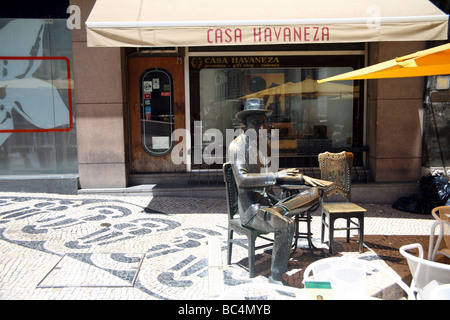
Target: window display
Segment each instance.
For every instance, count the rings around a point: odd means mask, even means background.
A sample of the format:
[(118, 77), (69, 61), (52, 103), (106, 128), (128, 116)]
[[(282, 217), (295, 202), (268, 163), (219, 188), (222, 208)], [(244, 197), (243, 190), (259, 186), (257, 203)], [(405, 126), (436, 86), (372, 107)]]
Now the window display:
[(0, 82), (0, 175), (29, 174), (77, 173), (76, 135), (74, 130), (73, 87), (71, 65), (72, 51), (70, 30), (66, 27), (66, 19), (0, 19)]
[[(269, 129), (278, 129), (280, 165), (288, 164), (298, 167), (315, 166), (315, 163), (310, 163), (313, 156), (317, 157), (318, 152), (337, 150), (349, 150), (361, 143), (360, 130), (360, 98), (359, 85), (351, 81), (318, 84), (316, 80), (336, 74), (351, 71), (352, 67), (341, 66), (333, 67), (281, 67), (283, 57), (213, 57), (209, 58), (193, 58), (191, 64), (203, 65), (198, 74), (199, 97), (194, 106), (198, 105), (198, 114), (193, 115), (194, 119), (202, 124), (202, 133), (209, 129), (218, 129), (225, 138), (227, 129), (238, 129), (239, 125), (234, 116), (240, 110), (248, 98), (258, 98), (262, 100), (266, 108), (273, 111), (269, 119)], [(203, 149), (207, 147), (208, 142), (203, 142)]]

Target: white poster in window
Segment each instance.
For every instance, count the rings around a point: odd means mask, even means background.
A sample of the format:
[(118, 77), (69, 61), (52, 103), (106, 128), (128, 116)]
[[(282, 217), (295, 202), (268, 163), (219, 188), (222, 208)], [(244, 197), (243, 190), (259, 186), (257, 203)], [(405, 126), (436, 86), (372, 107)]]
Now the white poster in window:
[(154, 90), (151, 89), (153, 89), (153, 85), (152, 81), (144, 81), (143, 84), (143, 91), (146, 93), (150, 93)]
[(152, 137), (152, 148), (155, 149), (169, 149), (170, 145), (169, 141), (169, 137)]
[[(69, 68), (69, 62), (67, 58), (60, 59), (56, 57), (44, 57), (44, 52), (49, 49), (46, 37), (51, 35), (47, 20), (41, 19), (14, 19), (0, 26), (0, 57), (0, 103), (1, 107), (0, 114), (0, 146), (4, 143), (13, 132), (24, 130), (28, 132), (50, 132), (62, 126), (71, 126), (62, 130), (70, 131), (74, 119), (72, 115), (70, 96), (63, 97), (58, 89), (70, 89)], [(55, 70), (51, 69), (57, 74), (67, 72), (66, 78), (56, 79), (41, 79), (50, 61)], [(23, 121), (18, 120), (18, 116), (12, 117), (16, 113), (23, 117)], [(63, 98), (67, 99), (69, 106), (64, 102)], [(37, 128), (29, 127), (29, 123)]]
[(158, 78), (154, 78), (153, 81), (153, 87), (155, 90), (159, 90), (160, 88), (160, 79)]

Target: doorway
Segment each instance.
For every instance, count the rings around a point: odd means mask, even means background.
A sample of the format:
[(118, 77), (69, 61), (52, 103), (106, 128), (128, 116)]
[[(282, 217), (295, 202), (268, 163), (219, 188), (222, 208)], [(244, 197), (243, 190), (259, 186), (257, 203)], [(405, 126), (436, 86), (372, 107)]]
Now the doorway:
[(131, 173), (185, 172), (187, 167), (183, 164), (177, 165), (172, 162), (170, 153), (175, 143), (171, 138), (171, 133), (177, 129), (185, 128), (185, 103), (184, 80), (184, 61), (182, 57), (161, 57), (133, 56), (128, 59), (128, 77), (130, 148)]

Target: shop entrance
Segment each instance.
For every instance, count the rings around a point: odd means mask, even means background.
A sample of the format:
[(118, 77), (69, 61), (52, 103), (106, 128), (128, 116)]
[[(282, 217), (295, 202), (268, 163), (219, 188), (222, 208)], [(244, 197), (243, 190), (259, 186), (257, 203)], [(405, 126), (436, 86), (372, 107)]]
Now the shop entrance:
[(135, 56), (128, 59), (128, 67), (129, 121), (130, 137), (131, 173), (181, 172), (186, 170), (185, 165), (176, 165), (172, 162), (170, 153), (175, 143), (171, 138), (172, 131), (185, 127), (184, 69), (182, 57), (151, 57)]

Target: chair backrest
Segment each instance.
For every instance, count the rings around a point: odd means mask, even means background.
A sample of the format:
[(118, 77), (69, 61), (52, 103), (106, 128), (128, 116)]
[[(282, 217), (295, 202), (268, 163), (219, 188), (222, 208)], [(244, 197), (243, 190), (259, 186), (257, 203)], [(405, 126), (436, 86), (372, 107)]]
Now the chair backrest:
[(234, 215), (239, 212), (238, 201), (238, 191), (237, 186), (235, 182), (234, 175), (232, 169), (231, 162), (227, 162), (223, 164), (224, 182), (225, 180), (227, 203), (228, 215), (229, 219), (233, 219)]
[(400, 276), (389, 269), (381, 267), (374, 263), (364, 260), (355, 258), (335, 257), (330, 257), (314, 261), (304, 270), (304, 281), (310, 281), (309, 278), (313, 275), (313, 280), (330, 282), (333, 290), (333, 299), (363, 299), (367, 297), (366, 286), (366, 276), (373, 273), (374, 270), (377, 270), (389, 277), (403, 289), (409, 296), (411, 292), (410, 288), (401, 280)]
[(449, 219), (447, 216), (450, 212), (450, 206), (441, 206), (437, 207), (432, 210), (432, 214), (435, 219), (438, 220), (442, 221), (443, 235), (446, 248), (450, 248), (450, 226)]
[[(412, 289), (418, 291), (422, 298), (424, 298), (424, 290), (427, 285), (434, 280), (441, 284), (450, 284), (450, 265), (442, 263), (427, 260), (423, 258), (423, 249), (421, 245), (417, 243), (403, 246), (399, 250), (402, 256), (406, 258), (413, 278)], [(405, 251), (412, 250), (414, 249), (418, 249), (418, 256), (413, 255)]]
[(334, 182), (332, 186), (324, 190), (324, 202), (332, 195), (336, 193), (340, 194), (345, 197), (347, 201), (351, 201), (351, 169), (353, 165), (353, 153), (344, 151), (339, 153), (333, 153), (327, 152), (319, 154), (318, 158), (321, 174), (321, 179)]

